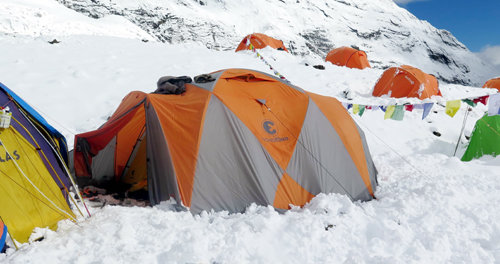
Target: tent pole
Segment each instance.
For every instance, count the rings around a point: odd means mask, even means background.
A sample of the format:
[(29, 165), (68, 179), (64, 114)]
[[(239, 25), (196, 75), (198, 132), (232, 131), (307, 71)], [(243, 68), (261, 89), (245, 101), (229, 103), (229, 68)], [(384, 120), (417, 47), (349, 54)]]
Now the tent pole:
[[(66, 172), (71, 183), (78, 197), (84, 206), (86, 210), (89, 217), (91, 216), (91, 215), (79, 191), (78, 187), (74, 181), (69, 170), (60, 153), (54, 147), (45, 137), (33, 123), (29, 117), (22, 111), (20, 111), (30, 124), (32, 124), (35, 129), (42, 137), (45, 140), (56, 155)], [(69, 196), (72, 201), (82, 216), (83, 218), (84, 216), (75, 200), (72, 198), (69, 191), (64, 184), (57, 173), (54, 170), (54, 172), (62, 185), (63, 185)], [(16, 120), (17, 123), (26, 130), (26, 132), (30, 135), (37, 145), (38, 147), (38, 144), (26, 128), (20, 123)], [(41, 153), (45, 156), (43, 152)]]
[(455, 156), (460, 142), (461, 137), (463, 133), (466, 123), (467, 118), (469, 114), (469, 113), (471, 110), (470, 106), (468, 106), (466, 113), (465, 112), (463, 123), (460, 134), (458, 138), (456, 146), (454, 152), (453, 156)]

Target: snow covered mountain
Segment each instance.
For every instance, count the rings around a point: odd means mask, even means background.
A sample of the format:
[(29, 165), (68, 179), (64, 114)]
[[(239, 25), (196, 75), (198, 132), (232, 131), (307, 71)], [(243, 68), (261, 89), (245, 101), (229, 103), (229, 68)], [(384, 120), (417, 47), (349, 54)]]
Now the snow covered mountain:
[(233, 50), (245, 35), (255, 32), (265, 33), (283, 40), (292, 53), (303, 56), (315, 56), (323, 58), (333, 48), (341, 46), (356, 46), (366, 51), (373, 67), (382, 68), (404, 64), (416, 66), (446, 82), (463, 84), (482, 85), (484, 81), (493, 75), (492, 67), (471, 52), (448, 31), (437, 29), (427, 22), (420, 20), (406, 10), (397, 6), (392, 0), (330, 0), (326, 1), (304, 0), (257, 0), (253, 1), (235, 0), (180, 0), (170, 1), (148, 0), (56, 0), (70, 8), (94, 18), (99, 19), (112, 15), (122, 16), (141, 28), (160, 41), (174, 44), (195, 42), (212, 49), (223, 50)]

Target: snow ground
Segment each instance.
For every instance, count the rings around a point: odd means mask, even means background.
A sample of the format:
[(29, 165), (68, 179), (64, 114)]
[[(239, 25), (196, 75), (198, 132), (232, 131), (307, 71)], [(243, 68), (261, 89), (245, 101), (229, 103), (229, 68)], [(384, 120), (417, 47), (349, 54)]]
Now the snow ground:
[[(252, 206), (243, 214), (229, 214), (225, 212), (206, 212), (199, 215), (176, 211), (169, 201), (151, 208), (108, 206), (92, 209), (93, 216), (75, 225), (68, 221), (61, 221), (57, 231), (38, 229), (36, 233), (46, 233), (44, 241), (23, 244), (18, 252), (10, 248), (6, 254), (0, 254), (0, 263), (496, 263), (500, 262), (500, 212), (497, 208), (500, 203), (500, 157), (486, 157), (468, 162), (460, 162), (466, 141), (463, 135), (457, 155), (453, 156), (465, 112), (463, 107), (453, 119), (444, 113), (444, 108), (438, 106), (424, 121), (419, 111), (406, 112), (404, 121), (384, 120), (382, 111), (368, 111), (361, 117), (353, 117), (365, 132), (374, 161), (379, 172), (379, 186), (376, 194), (377, 200), (363, 203), (350, 201), (347, 197), (335, 194), (319, 195), (303, 208), (295, 208), (281, 215), (270, 207)], [(67, 27), (58, 32), (6, 31), (0, 15), (0, 81), (20, 95), (66, 136), (71, 146), (75, 134), (95, 129), (111, 114), (125, 95), (132, 90), (154, 91), (157, 78), (164, 75), (196, 75), (226, 68), (248, 68), (270, 73), (270, 69), (250, 52), (212, 51), (197, 45), (169, 45), (153, 42), (143, 42), (140, 34), (133, 38), (122, 29), (101, 34), (112, 22), (102, 22), (92, 31), (80, 31)], [(267, 49), (261, 52), (269, 62), (293, 83), (309, 91), (341, 98), (342, 92), (349, 88), (354, 102), (375, 105), (406, 101), (416, 103), (416, 99), (371, 98), (370, 92), (382, 71), (374, 69), (358, 70), (339, 67), (311, 58), (298, 58), (285, 53)], [(493, 90), (455, 85), (441, 84), (443, 98), (433, 98), (426, 101), (438, 102), (488, 94)], [(465, 135), (470, 135), (475, 122), (487, 108), (479, 104), (474, 110), (466, 123)], [(327, 69), (318, 70), (308, 65), (324, 64)], [(55, 37), (62, 43), (52, 45), (47, 42)], [(441, 137), (433, 136), (433, 131), (441, 132)], [(10, 0), (11, 5), (23, 0)]]

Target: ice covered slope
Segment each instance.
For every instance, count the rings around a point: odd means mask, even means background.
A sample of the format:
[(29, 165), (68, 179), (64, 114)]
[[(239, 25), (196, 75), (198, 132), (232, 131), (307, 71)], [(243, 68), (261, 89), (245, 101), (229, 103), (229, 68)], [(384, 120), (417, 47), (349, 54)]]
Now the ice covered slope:
[(260, 32), (282, 39), (294, 54), (305, 56), (318, 56), (324, 58), (327, 52), (335, 47), (354, 45), (366, 51), (373, 67), (383, 68), (403, 64), (413, 65), (437, 76), (443, 81), (463, 84), (482, 85), (492, 74), (492, 66), (488, 65), (471, 52), (448, 31), (437, 29), (427, 22), (420, 20), (404, 9), (399, 7), (391, 0), (330, 0), (326, 1), (306, 0), (174, 0), (170, 1), (148, 0), (56, 0), (68, 7), (94, 18), (102, 18), (111, 14), (125, 17), (133, 23), (139, 26), (160, 41), (171, 43), (196, 42), (213, 49), (234, 49), (238, 43), (247, 33)]
[(24, 35), (49, 39), (57, 37), (59, 39), (64, 36), (81, 35), (111, 36), (115, 37), (153, 40), (153, 37), (123, 17), (111, 15), (99, 20), (93, 19), (67, 8), (54, 0), (2, 0), (0, 3), (0, 34), (14, 35)]

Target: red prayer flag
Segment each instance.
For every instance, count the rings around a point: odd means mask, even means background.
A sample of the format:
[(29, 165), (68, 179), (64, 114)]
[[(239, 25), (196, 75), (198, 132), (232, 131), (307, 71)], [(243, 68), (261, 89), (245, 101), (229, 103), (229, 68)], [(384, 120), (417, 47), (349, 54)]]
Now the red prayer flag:
[(484, 96), (477, 98), (473, 99), (473, 101), (476, 105), (479, 101), (480, 102), (484, 105), (488, 104), (487, 103), (487, 99), (489, 98), (489, 95), (485, 96)]
[(415, 108), (414, 107), (413, 105), (405, 105), (405, 110), (408, 111), (413, 112), (411, 111)]

